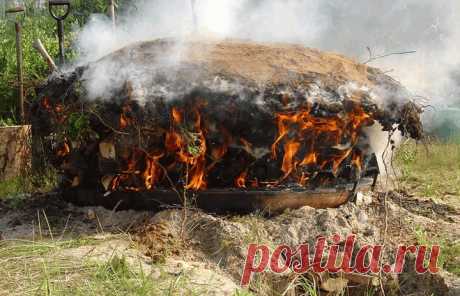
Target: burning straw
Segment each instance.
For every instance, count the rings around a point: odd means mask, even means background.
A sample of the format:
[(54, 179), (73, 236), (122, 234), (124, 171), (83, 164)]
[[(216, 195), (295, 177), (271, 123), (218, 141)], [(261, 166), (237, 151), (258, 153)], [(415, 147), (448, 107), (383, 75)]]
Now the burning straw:
[[(93, 64), (76, 69), (73, 73), (52, 77), (41, 90), (41, 100), (34, 108), (35, 127), (48, 145), (48, 153), (54, 165), (62, 171), (65, 187), (99, 188), (100, 190), (136, 192), (170, 188), (172, 183), (186, 189), (196, 191), (212, 188), (238, 188), (243, 190), (292, 189), (327, 187), (357, 182), (360, 178), (374, 174), (370, 169), (376, 166), (376, 158), (364, 129), (378, 122), (388, 132), (398, 128), (404, 136), (421, 138), (420, 109), (407, 98), (401, 99), (401, 94), (407, 93), (398, 83), (375, 69), (355, 63), (343, 57), (287, 45), (263, 45), (233, 41), (229, 42), (190, 41), (176, 63), (158, 63), (168, 58), (176, 44), (173, 40), (158, 40), (137, 44), (121, 50)], [(108, 64), (121, 70), (115, 79), (107, 78), (114, 83), (104, 97), (88, 101), (88, 79), (97, 79), (92, 73), (99, 73), (98, 68)], [(378, 97), (374, 89), (386, 88), (387, 97)]]

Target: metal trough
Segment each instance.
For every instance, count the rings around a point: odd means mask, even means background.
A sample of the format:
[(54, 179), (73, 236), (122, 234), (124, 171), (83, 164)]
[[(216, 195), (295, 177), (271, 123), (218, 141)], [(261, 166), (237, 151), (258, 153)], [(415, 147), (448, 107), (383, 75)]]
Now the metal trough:
[[(218, 214), (245, 213), (260, 211), (270, 214), (280, 213), (286, 209), (294, 209), (306, 206), (317, 208), (336, 208), (346, 203), (353, 198), (357, 191), (368, 191), (372, 188), (373, 179), (365, 178), (358, 183), (335, 188), (323, 188), (312, 190), (281, 190), (273, 189), (267, 190), (214, 189), (206, 190), (191, 194), (191, 205), (205, 211)], [(172, 190), (159, 190), (148, 192), (114, 192), (109, 195), (89, 189), (78, 188), (64, 190), (63, 195), (65, 200), (80, 206), (102, 206), (110, 209), (125, 210), (130, 209), (148, 211), (155, 211), (171, 207), (180, 207), (182, 203), (180, 195)]]

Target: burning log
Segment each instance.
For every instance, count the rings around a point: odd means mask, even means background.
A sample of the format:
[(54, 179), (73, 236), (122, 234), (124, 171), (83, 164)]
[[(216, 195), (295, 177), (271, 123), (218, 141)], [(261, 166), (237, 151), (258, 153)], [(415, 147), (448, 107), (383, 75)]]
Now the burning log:
[(361, 178), (375, 174), (376, 161), (364, 129), (378, 122), (387, 131), (393, 131), (395, 126), (406, 136), (420, 139), (422, 131), (419, 116), (421, 112), (401, 85), (376, 69), (358, 64), (339, 55), (324, 53), (294, 45), (271, 45), (232, 41), (189, 41), (180, 44), (172, 40), (157, 40), (135, 44), (120, 50), (98, 61), (65, 74), (52, 76), (39, 90), (40, 99), (33, 108), (34, 133), (46, 142), (52, 163), (62, 171), (64, 187), (92, 188), (105, 192), (144, 192), (174, 188), (195, 191), (220, 188), (237, 188), (241, 190), (303, 190), (335, 186), (358, 182)]

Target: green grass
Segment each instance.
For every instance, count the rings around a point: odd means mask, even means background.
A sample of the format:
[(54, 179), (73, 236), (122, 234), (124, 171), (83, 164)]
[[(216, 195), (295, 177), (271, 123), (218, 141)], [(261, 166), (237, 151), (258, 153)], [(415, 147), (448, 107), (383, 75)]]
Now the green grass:
[(421, 196), (433, 198), (442, 199), (447, 196), (454, 197), (459, 201), (460, 193), (460, 144), (453, 141), (448, 143), (434, 142), (424, 145), (410, 142), (400, 147), (396, 153), (395, 163), (400, 172), (399, 180), (403, 187), (412, 193)]
[(0, 182), (0, 197), (7, 197), (13, 195), (17, 195), (23, 192), (24, 187), (23, 189), (22, 183), (23, 183), (20, 177), (19, 177), (8, 180)]
[(430, 247), (433, 245), (440, 245), (441, 252), (438, 261), (438, 266), (460, 277), (460, 241), (455, 241), (453, 242), (443, 237), (433, 237), (429, 235), (423, 228), (419, 227), (415, 230), (416, 239), (419, 245), (424, 245)]
[(42, 174), (37, 174), (25, 175), (2, 181), (0, 181), (0, 199), (8, 202), (12, 207), (16, 208), (20, 206), (27, 198), (27, 194), (43, 192), (49, 192), (55, 189), (57, 185), (57, 175), (55, 170), (51, 169), (46, 169), (48, 170), (44, 170)]
[[(162, 272), (154, 278), (152, 274), (142, 269), (142, 263), (137, 266), (132, 266), (126, 258), (113, 254), (109, 259), (102, 261), (90, 257), (80, 256), (72, 256), (62, 251), (82, 246), (92, 245), (96, 246), (100, 241), (88, 239), (78, 239), (63, 241), (0, 241), (0, 263), (2, 267), (0, 271), (0, 295), (79, 295), (83, 296), (94, 295), (203, 295), (207, 294), (188, 287), (189, 280), (185, 274), (173, 275)], [(242, 293), (236, 295), (251, 295)]]
[(300, 288), (304, 293), (303, 295), (311, 296), (315, 296), (319, 295), (318, 287), (315, 285), (317, 284), (304, 277), (301, 277), (298, 284)]

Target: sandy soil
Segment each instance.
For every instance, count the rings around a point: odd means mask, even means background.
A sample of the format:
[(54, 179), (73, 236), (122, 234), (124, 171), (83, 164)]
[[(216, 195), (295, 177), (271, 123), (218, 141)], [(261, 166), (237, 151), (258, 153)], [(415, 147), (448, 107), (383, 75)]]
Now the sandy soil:
[[(245, 258), (247, 244), (253, 242), (274, 245), (282, 243), (293, 246), (307, 242), (312, 245), (318, 235), (346, 234), (357, 233), (360, 244), (386, 242), (388, 251), (400, 244), (417, 244), (416, 229), (422, 226), (430, 237), (443, 237), (453, 242), (460, 237), (460, 209), (428, 200), (424, 200), (394, 192), (370, 195), (360, 194), (357, 203), (350, 203), (337, 209), (316, 210), (308, 207), (288, 211), (275, 217), (264, 217), (259, 214), (244, 216), (214, 216), (197, 210), (189, 209), (184, 223), (182, 209), (172, 209), (157, 213), (149, 212), (120, 211), (116, 212), (101, 208), (87, 207), (81, 208), (62, 202), (57, 195), (34, 196), (26, 203), (17, 208), (3, 202), (0, 206), (0, 229), (2, 240), (20, 239), (33, 240), (50, 237), (50, 230), (54, 238), (64, 239), (71, 237), (95, 237), (105, 242), (94, 246), (84, 246), (65, 250), (67, 256), (81, 257), (84, 253), (102, 261), (116, 250), (129, 258), (141, 258), (142, 265), (154, 274), (159, 263), (172, 275), (186, 272), (197, 285), (207, 283), (208, 290), (217, 295), (232, 295), (237, 288)], [(459, 278), (445, 272), (437, 275), (418, 275), (409, 271), (399, 277), (395, 276), (396, 292), (386, 286), (388, 295), (460, 295)], [(291, 275), (276, 276), (272, 274), (256, 277), (257, 285), (250, 288), (258, 295), (271, 295), (267, 291), (285, 292), (294, 279)], [(128, 234), (132, 241), (121, 240), (116, 235), (121, 233)], [(361, 295), (362, 289), (350, 289), (352, 295)], [(386, 256), (392, 256), (390, 251)]]

